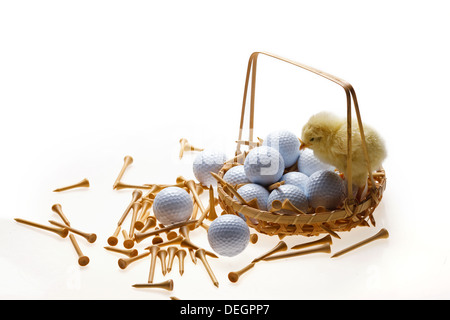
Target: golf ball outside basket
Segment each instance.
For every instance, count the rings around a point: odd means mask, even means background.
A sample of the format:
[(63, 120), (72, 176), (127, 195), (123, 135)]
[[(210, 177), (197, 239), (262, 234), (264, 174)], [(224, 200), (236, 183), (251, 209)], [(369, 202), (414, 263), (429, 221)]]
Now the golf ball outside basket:
[(310, 176), (315, 172), (317, 171), (326, 169), (330, 170), (334, 170), (334, 167), (331, 166), (322, 162), (317, 158), (315, 157), (312, 149), (306, 148), (307, 149), (300, 150), (300, 155), (298, 161), (298, 170), (308, 176)]
[(193, 202), (192, 198), (187, 191), (181, 188), (177, 187), (167, 187), (159, 192), (155, 197), (153, 204), (153, 208), (155, 216), (158, 221), (164, 225), (170, 225), (175, 223), (187, 221), (191, 217), (193, 210)]
[(321, 206), (331, 210), (335, 209), (342, 203), (346, 196), (345, 186), (344, 182), (334, 171), (326, 170), (320, 170), (311, 175), (307, 184), (306, 192), (310, 205), (314, 208)]
[(244, 165), (245, 174), (251, 182), (266, 186), (267, 186), (276, 182), (280, 179), (283, 174), (285, 167), (283, 158), (277, 150), (271, 147), (265, 146), (260, 146), (250, 150), (245, 160)]
[[(240, 187), (237, 191), (242, 197), (244, 200), (248, 202), (256, 198), (257, 199), (257, 203), (260, 210), (267, 210), (267, 202), (269, 195), (270, 194), (268, 190), (262, 186), (258, 184), (249, 183)], [(234, 199), (238, 201), (236, 197)]]
[(270, 133), (263, 142), (263, 146), (268, 146), (273, 148), (277, 150), (282, 156), (284, 161), (285, 167), (289, 167), (295, 164), (299, 158), (300, 150), (300, 142), (297, 136), (291, 132), (286, 130), (279, 130)]
[(225, 214), (216, 218), (210, 225), (208, 229), (208, 241), (212, 249), (218, 254), (222, 256), (232, 257), (237, 255), (243, 251), (248, 245), (250, 238), (250, 232), (249, 228), (243, 219), (233, 214)]
[(198, 154), (195, 158), (193, 162), (193, 171), (194, 175), (199, 182), (203, 185), (209, 187), (210, 185), (215, 186), (217, 185), (217, 180), (209, 173), (211, 172), (218, 173), (226, 160), (226, 155), (222, 152), (214, 150), (204, 150)]
[[(278, 200), (282, 202), (287, 199), (297, 208), (305, 213), (307, 212), (309, 207), (308, 199), (303, 191), (298, 187), (293, 185), (289, 185), (285, 184), (273, 190), (270, 194), (268, 198), (268, 209), (270, 210), (272, 206), (272, 202), (275, 200)], [(287, 210), (281, 210), (277, 213), (290, 214), (295, 214), (294, 212)]]
[(245, 183), (249, 183), (250, 181), (247, 177), (245, 173), (244, 167), (243, 165), (239, 165), (231, 168), (224, 174), (223, 178), (224, 180), (232, 185), (236, 185)]
[(295, 172), (289, 172), (285, 174), (281, 177), (280, 181), (285, 181), (285, 185), (293, 185), (299, 187), (304, 193), (306, 190), (306, 185), (309, 178), (306, 174), (299, 172), (293, 171)]

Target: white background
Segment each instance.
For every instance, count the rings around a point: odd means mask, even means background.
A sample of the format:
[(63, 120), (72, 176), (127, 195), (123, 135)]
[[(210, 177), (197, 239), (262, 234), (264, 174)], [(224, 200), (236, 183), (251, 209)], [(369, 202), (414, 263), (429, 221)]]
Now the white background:
[[(448, 176), (448, 125), (450, 54), (448, 38), (450, 23), (446, 1), (379, 1), (369, 4), (359, 1), (281, 1), (2, 1), (0, 5), (0, 140), (1, 144), (0, 223), (0, 299), (168, 299), (171, 295), (183, 299), (448, 299), (450, 295), (450, 271), (448, 234), (450, 219), (446, 205)], [(375, 212), (376, 227), (355, 229), (333, 242), (333, 253), (373, 234), (383, 227), (389, 229), (390, 237), (336, 259), (320, 254), (273, 262), (261, 262), (234, 284), (227, 280), (228, 272), (238, 270), (277, 243), (278, 237), (260, 236), (257, 244), (251, 244), (236, 258), (208, 259), (220, 283), (219, 288), (213, 286), (202, 265), (195, 265), (186, 256), (184, 276), (178, 276), (176, 261), (173, 271), (165, 277), (157, 272), (155, 282), (173, 278), (175, 285), (174, 292), (136, 289), (130, 285), (147, 281), (149, 260), (142, 260), (121, 271), (116, 263), (120, 256), (102, 249), (130, 199), (131, 190), (115, 191), (111, 188), (126, 155), (133, 155), (134, 163), (123, 176), (126, 183), (172, 183), (178, 175), (193, 178), (191, 166), (195, 154), (189, 152), (182, 160), (178, 159), (179, 138), (184, 137), (198, 147), (214, 147), (233, 155), (238, 132), (247, 59), (253, 51), (267, 51), (317, 68), (347, 80), (356, 90), (363, 121), (372, 125), (385, 137), (389, 154), (384, 164), (388, 180), (384, 198)], [(271, 129), (286, 128), (298, 133), (310, 115), (328, 109), (345, 116), (345, 95), (341, 88), (322, 78), (281, 62), (261, 56), (258, 64), (255, 135), (263, 138)], [(43, 223), (58, 218), (49, 208), (59, 202), (73, 227), (98, 234), (98, 241), (91, 245), (79, 238), (80, 248), (92, 260), (87, 267), (79, 267), (69, 240), (16, 223), (13, 218), (18, 217)], [(79, 181), (86, 177), (91, 181), (91, 188), (56, 194), (53, 189)], [(209, 249), (205, 230), (199, 229), (191, 234), (193, 241)], [(284, 239), (290, 245), (310, 240), (299, 236)]]

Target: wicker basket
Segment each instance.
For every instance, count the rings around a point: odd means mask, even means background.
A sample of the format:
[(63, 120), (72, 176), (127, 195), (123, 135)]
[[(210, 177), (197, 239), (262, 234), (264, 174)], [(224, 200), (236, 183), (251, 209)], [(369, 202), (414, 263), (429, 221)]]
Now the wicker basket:
[[(323, 233), (329, 233), (337, 237), (336, 232), (349, 231), (356, 226), (370, 226), (369, 222), (375, 227), (375, 220), (373, 216), (373, 212), (381, 200), (386, 186), (386, 177), (383, 169), (374, 172), (370, 170), (370, 162), (368, 157), (363, 128), (355, 92), (352, 86), (344, 80), (310, 67), (272, 54), (261, 52), (254, 52), (249, 59), (245, 84), (239, 134), (237, 142), (236, 156), (232, 159), (228, 160), (216, 176), (218, 183), (217, 187), (220, 207), (227, 213), (244, 215), (249, 226), (264, 234), (281, 236), (293, 235), (315, 236)], [(338, 84), (345, 90), (347, 101), (347, 159), (348, 159), (346, 176), (349, 183), (347, 192), (348, 196), (344, 201), (342, 207), (332, 211), (320, 210), (310, 213), (298, 213), (292, 212), (288, 215), (260, 210), (242, 199), (236, 200), (237, 186), (231, 186), (221, 179), (232, 166), (243, 164), (248, 151), (241, 151), (241, 146), (246, 145), (249, 150), (259, 145), (259, 141), (253, 141), (254, 104), (257, 59), (259, 54), (265, 55), (291, 64), (319, 75)], [(348, 156), (352, 153), (351, 136), (351, 111), (352, 99), (361, 135), (362, 143), (368, 169), (368, 191), (365, 197), (358, 201), (353, 197), (352, 186), (351, 157)], [(244, 141), (242, 138), (245, 110), (250, 74), (251, 78), (249, 131), (249, 139)]]

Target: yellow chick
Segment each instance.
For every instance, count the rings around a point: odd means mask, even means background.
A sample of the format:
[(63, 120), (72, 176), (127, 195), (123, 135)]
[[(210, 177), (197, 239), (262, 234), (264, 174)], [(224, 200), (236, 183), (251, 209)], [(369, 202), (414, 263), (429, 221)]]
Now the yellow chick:
[[(321, 112), (312, 116), (302, 129), (302, 144), (301, 148), (307, 147), (312, 149), (316, 157), (323, 162), (332, 165), (345, 175), (347, 167), (347, 120), (327, 112)], [(363, 148), (358, 124), (356, 120), (352, 118), (352, 183), (359, 188), (364, 187), (368, 178), (368, 170)], [(367, 149), (372, 171), (380, 168), (383, 161), (387, 155), (384, 141), (374, 129), (364, 124), (363, 125)]]

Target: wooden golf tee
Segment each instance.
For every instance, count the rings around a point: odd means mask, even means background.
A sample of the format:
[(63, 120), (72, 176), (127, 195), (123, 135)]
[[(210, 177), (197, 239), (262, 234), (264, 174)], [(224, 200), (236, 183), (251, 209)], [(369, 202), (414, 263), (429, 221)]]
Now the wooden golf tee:
[(62, 228), (66, 228), (67, 229), (73, 233), (77, 234), (85, 238), (89, 243), (93, 243), (96, 241), (97, 237), (97, 235), (93, 233), (86, 233), (73, 228), (68, 225), (63, 224), (53, 220), (49, 220), (49, 223)]
[(59, 204), (54, 204), (51, 209), (60, 216), (60, 217), (67, 226), (70, 226), (70, 223), (66, 216), (64, 214), (62, 210), (62, 206)]
[(124, 249), (113, 247), (107, 247), (109, 246), (103, 248), (107, 249), (106, 250), (119, 253), (126, 255), (131, 258), (134, 257), (136, 257), (138, 254), (138, 250), (136, 249)]
[(151, 259), (150, 268), (149, 272), (148, 283), (152, 283), (153, 281), (156, 263), (157, 255), (160, 249), (157, 245), (154, 245), (150, 247), (149, 252), (151, 255)]
[[(187, 240), (190, 242), (189, 231), (191, 230), (186, 226), (184, 226), (179, 229), (180, 234)], [(196, 264), (195, 250), (193, 248), (189, 248), (188, 250), (192, 261), (193, 261), (194, 264)]]
[(206, 258), (205, 251), (204, 249), (200, 249), (195, 252), (195, 256), (201, 260), (214, 285), (217, 287), (219, 287), (219, 283), (216, 278)]
[(171, 247), (167, 248), (168, 257), (167, 266), (167, 272), (168, 274), (171, 270), (173, 265), (173, 260), (174, 262), (175, 255), (178, 249), (174, 246), (169, 246)]
[(134, 236), (135, 241), (138, 243), (146, 238), (151, 236), (160, 234), (160, 233), (172, 230), (187, 225), (192, 224), (197, 222), (197, 220), (188, 220), (186, 221), (172, 224), (165, 227), (147, 232), (136, 232)]
[(142, 229), (145, 225), (145, 223), (150, 213), (150, 209), (153, 203), (153, 200), (148, 199), (144, 197), (142, 199), (142, 204), (141, 213), (134, 225), (136, 230), (142, 230)]
[(283, 254), (271, 255), (261, 260), (265, 261), (269, 261), (287, 258), (305, 255), (309, 254), (322, 252), (325, 253), (329, 253), (331, 252), (331, 248), (329, 244), (325, 244), (315, 248), (309, 249), (301, 251), (296, 251), (284, 253)]
[(176, 253), (174, 254), (177, 256), (179, 264), (179, 271), (180, 275), (183, 275), (184, 271), (184, 260), (186, 255), (186, 251), (183, 249), (178, 249)]
[(118, 236), (120, 232), (121, 228), (121, 226), (117, 226), (115, 231), (113, 235), (109, 237), (107, 241), (110, 246), (114, 246), (118, 244)]
[(118, 264), (121, 269), (125, 269), (129, 264), (136, 261), (148, 256), (152, 252), (148, 251), (139, 255), (126, 259), (121, 258), (118, 260)]
[(135, 225), (139, 211), (142, 207), (142, 204), (138, 202), (134, 202), (132, 206), (131, 210), (133, 210), (132, 219), (130, 225), (130, 229), (128, 234), (130, 238), (133, 238), (134, 236)]
[(330, 235), (326, 235), (326, 236), (320, 239), (313, 241), (296, 245), (295, 245), (290, 249), (298, 250), (296, 249), (301, 249), (317, 245), (323, 244), (327, 244), (327, 243), (331, 245), (332, 243), (332, 239)]
[(251, 263), (242, 269), (238, 271), (234, 272), (230, 272), (228, 275), (229, 280), (234, 283), (238, 281), (238, 280), (241, 275), (249, 270), (254, 267), (255, 263), (253, 262)]
[(390, 236), (389, 235), (388, 231), (384, 228), (383, 228), (376, 234), (371, 237), (368, 238), (353, 245), (352, 245), (347, 248), (340, 251), (331, 256), (331, 258), (337, 257), (342, 255), (371, 242), (380, 239), (386, 239)]
[(24, 224), (44, 230), (53, 232), (57, 234), (63, 238), (66, 238), (69, 233), (69, 230), (66, 228), (58, 228), (44, 225), (34, 222), (26, 220), (19, 218), (15, 218), (14, 220), (20, 223)]
[(182, 159), (184, 152), (185, 151), (202, 151), (205, 149), (195, 147), (188, 143), (187, 139), (183, 138), (179, 140), (180, 144), (179, 160), (180, 159)]
[[(194, 244), (189, 240), (187, 239), (183, 239), (180, 244), (182, 248), (187, 248), (195, 250), (198, 250), (203, 249)], [(217, 258), (219, 257), (215, 254), (209, 251), (204, 250), (204, 253), (209, 256), (213, 258)]]
[(59, 192), (68, 190), (76, 188), (87, 187), (91, 186), (90, 185), (88, 179), (87, 180), (86, 178), (81, 181), (75, 184), (70, 185), (65, 187), (58, 188), (52, 191), (55, 192)]
[(114, 189), (115, 189), (117, 184), (119, 183), (122, 178), (127, 167), (133, 163), (133, 159), (132, 157), (127, 155), (127, 156), (124, 157), (124, 163), (114, 183), (113, 188)]
[(284, 241), (280, 241), (277, 245), (266, 253), (257, 258), (256, 258), (251, 262), (254, 263), (255, 263), (262, 260), (267, 257), (277, 252), (285, 251), (288, 249), (287, 245)]
[(166, 250), (159, 250), (157, 254), (158, 258), (160, 259), (162, 272), (163, 276), (165, 276), (167, 272), (167, 265), (166, 261), (167, 255), (168, 254)]
[(164, 289), (169, 291), (173, 291), (173, 280), (171, 279), (168, 280), (163, 282), (157, 283), (148, 283), (136, 284), (132, 285), (132, 287), (139, 288), (159, 288)]
[(134, 190), (132, 194), (132, 199), (127, 207), (124, 212), (117, 225), (120, 226), (121, 226), (123, 222), (132, 208), (134, 203), (142, 197), (142, 191), (138, 190)]
[(123, 246), (128, 249), (129, 249), (133, 248), (134, 244), (133, 238), (132, 240), (124, 229), (123, 231), (122, 229), (123, 238), (124, 236)]
[(90, 261), (88, 257), (83, 254), (73, 234), (69, 234), (69, 237), (72, 243), (79, 258), (78, 260), (78, 264), (81, 266), (86, 266), (89, 262)]

